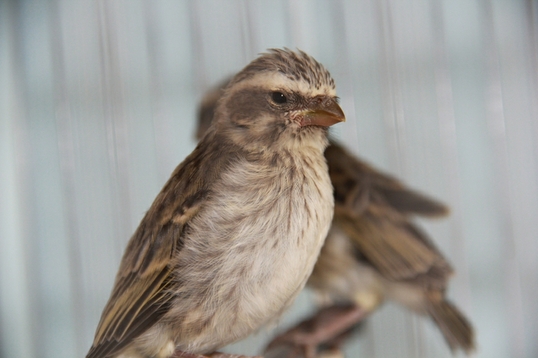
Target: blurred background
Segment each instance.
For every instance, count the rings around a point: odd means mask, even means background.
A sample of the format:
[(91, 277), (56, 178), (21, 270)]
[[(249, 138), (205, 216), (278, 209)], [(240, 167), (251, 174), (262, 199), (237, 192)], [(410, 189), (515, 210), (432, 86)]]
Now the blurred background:
[[(477, 357), (538, 357), (538, 2), (530, 0), (383, 0), (153, 1), (5, 0), (0, 2), (0, 355), (4, 357), (83, 357), (89, 348), (127, 240), (176, 165), (194, 148), (196, 106), (206, 90), (251, 61), (260, 52), (271, 47), (299, 48), (314, 56), (332, 72), (347, 120), (332, 133), (351, 150), (376, 165), (451, 206), (451, 218), (422, 224), (457, 270), (448, 294), (474, 322), (478, 343)], [(450, 352), (430, 320), (416, 317), (389, 303), (372, 316), (347, 347), (348, 357), (450, 357)], [(312, 311), (312, 294), (304, 292), (276, 329), (282, 330)], [(264, 330), (255, 336), (226, 349), (232, 353), (256, 354), (274, 331)]]

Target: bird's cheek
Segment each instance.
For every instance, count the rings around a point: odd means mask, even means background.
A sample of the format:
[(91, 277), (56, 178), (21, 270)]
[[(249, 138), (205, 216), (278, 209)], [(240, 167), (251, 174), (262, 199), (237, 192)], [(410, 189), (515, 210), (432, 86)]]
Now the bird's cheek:
[(300, 127), (301, 125), (302, 127), (302, 123), (304, 120), (304, 112), (300, 111), (293, 111), (295, 112), (290, 112), (289, 116), (290, 120), (291, 123)]

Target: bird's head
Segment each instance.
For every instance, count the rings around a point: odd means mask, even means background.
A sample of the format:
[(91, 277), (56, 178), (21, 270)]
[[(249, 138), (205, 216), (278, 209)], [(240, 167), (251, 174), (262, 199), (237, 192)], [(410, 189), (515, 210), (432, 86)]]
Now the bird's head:
[(260, 148), (272, 146), (292, 146), (318, 142), (326, 146), (327, 127), (345, 120), (344, 114), (338, 103), (334, 81), (327, 70), (314, 59), (302, 51), (296, 52), (286, 49), (273, 49), (263, 54), (248, 65), (232, 79), (226, 88), (216, 110), (215, 119), (220, 130), (229, 134), (233, 140), (244, 145), (248, 143)]

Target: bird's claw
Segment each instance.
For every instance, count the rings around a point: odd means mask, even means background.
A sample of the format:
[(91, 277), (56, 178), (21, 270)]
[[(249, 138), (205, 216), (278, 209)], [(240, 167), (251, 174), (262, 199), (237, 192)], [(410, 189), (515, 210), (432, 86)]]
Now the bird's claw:
[(296, 358), (300, 357), (309, 358), (316, 358), (318, 354), (318, 350), (319, 346), (329, 343), (335, 348), (342, 343), (340, 336), (348, 331), (365, 317), (366, 311), (357, 306), (352, 305), (350, 306), (333, 306), (322, 309), (314, 316), (302, 322), (296, 326), (273, 339), (266, 348), (266, 352), (271, 352), (277, 348), (281, 349), (285, 345), (289, 348), (284, 355), (288, 358)]

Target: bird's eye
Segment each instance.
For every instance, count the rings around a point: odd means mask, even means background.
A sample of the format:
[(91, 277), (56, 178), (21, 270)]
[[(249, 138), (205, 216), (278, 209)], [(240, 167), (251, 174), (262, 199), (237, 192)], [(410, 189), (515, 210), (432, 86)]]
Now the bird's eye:
[(281, 92), (276, 91), (271, 93), (271, 97), (274, 103), (279, 104), (285, 104), (287, 101), (287, 97)]

